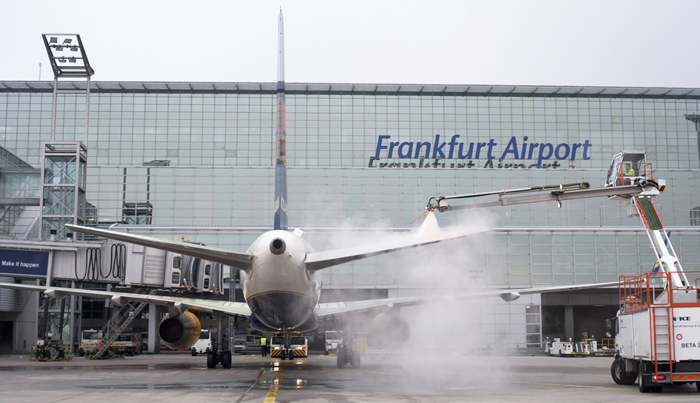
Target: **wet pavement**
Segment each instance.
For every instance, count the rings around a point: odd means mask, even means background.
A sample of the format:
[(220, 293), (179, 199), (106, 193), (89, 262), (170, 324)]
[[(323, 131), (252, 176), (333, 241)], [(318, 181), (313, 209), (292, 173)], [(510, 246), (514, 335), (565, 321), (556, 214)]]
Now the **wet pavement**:
[(68, 362), (35, 362), (19, 356), (0, 356), (0, 401), (8, 402), (150, 402), (196, 401), (219, 402), (457, 402), (472, 401), (517, 402), (607, 401), (632, 398), (636, 401), (697, 401), (700, 396), (694, 385), (666, 387), (662, 395), (639, 393), (636, 387), (615, 385), (610, 376), (611, 357), (488, 356), (443, 356), (437, 353), (363, 356), (361, 368), (337, 369), (334, 356), (313, 355), (308, 358), (286, 361), (250, 356), (234, 356), (232, 369), (206, 369), (206, 357), (170, 352), (162, 354), (93, 361), (80, 357)]

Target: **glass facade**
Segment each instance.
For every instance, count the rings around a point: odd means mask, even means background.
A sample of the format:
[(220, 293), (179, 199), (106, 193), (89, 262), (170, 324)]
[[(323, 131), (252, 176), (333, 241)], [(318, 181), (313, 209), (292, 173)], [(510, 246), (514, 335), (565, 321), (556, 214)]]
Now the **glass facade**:
[[(290, 227), (301, 227), (318, 250), (335, 245), (348, 228), (381, 228), (402, 232), (419, 224), (410, 225), (432, 196), (589, 181), (592, 187), (602, 187), (612, 156), (620, 150), (645, 150), (658, 178), (666, 178), (669, 190), (654, 201), (686, 270), (699, 270), (700, 155), (696, 124), (687, 116), (700, 114), (700, 93), (696, 90), (593, 88), (568, 89), (542, 87), (511, 91), (421, 90), (422, 86), (334, 85), (287, 85), (286, 108)], [(87, 199), (91, 218), (99, 224), (149, 222), (155, 226), (246, 226), (238, 230), (192, 230), (198, 241), (242, 251), (263, 231), (271, 228), (273, 212), (275, 84), (129, 83), (94, 83), (91, 88), (88, 145)], [(588, 199), (557, 204), (530, 204), (479, 210), (495, 230), (488, 235), (488, 248), (473, 240), (463, 240), (458, 248), (470, 251), (469, 263), (452, 261), (465, 285), (518, 286), (616, 281), (620, 274), (636, 274), (650, 269), (656, 259), (638, 219), (627, 217), (626, 203), (615, 200)], [(37, 169), (41, 165), (41, 141), (51, 141), (52, 89), (29, 83), (8, 82), (0, 86), (0, 146)], [(406, 273), (385, 255), (324, 271), (325, 288), (390, 288), (396, 296), (439, 286)], [(58, 95), (56, 141), (84, 141), (85, 97), (73, 94)], [(520, 304), (522, 321), (511, 343), (528, 343), (539, 334), (538, 296)], [(444, 225), (474, 218), (473, 211), (443, 213), (439, 218)], [(135, 222), (136, 206), (147, 206), (148, 217)], [(164, 236), (179, 239), (180, 234), (172, 231)]]

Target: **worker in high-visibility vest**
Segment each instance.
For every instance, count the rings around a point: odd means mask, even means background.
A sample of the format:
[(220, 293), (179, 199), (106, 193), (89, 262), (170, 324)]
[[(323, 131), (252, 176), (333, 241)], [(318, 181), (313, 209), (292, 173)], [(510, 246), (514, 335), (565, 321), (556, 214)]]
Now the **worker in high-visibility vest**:
[(264, 337), (260, 339), (261, 351), (262, 357), (266, 357), (267, 353), (267, 339)]
[(631, 182), (631, 178), (635, 176), (636, 173), (632, 165), (630, 164), (629, 164), (628, 168), (624, 173), (625, 178), (626, 176), (624, 183), (626, 185), (632, 184)]

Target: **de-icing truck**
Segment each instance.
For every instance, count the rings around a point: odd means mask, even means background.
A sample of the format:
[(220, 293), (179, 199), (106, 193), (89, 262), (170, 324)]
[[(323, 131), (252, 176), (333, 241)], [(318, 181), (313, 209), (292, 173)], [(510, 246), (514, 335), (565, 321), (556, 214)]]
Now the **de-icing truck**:
[[(649, 195), (615, 196), (629, 199), (628, 216), (640, 216), (658, 260), (652, 272), (636, 276), (621, 275), (619, 282), (619, 296), (620, 308), (614, 320), (615, 344), (615, 358), (611, 367), (612, 379), (619, 384), (637, 384), (641, 393), (660, 392), (665, 385), (687, 383), (694, 383), (700, 392), (700, 305), (697, 294), (698, 282), (689, 280), (688, 275), (697, 278), (699, 273), (684, 272), (653, 204)], [(641, 181), (654, 181), (651, 164), (646, 163), (644, 152), (624, 151), (614, 156), (605, 186), (622, 186)], [(657, 190), (666, 190), (663, 182), (659, 180)]]
[[(646, 162), (645, 151), (622, 151), (614, 156), (606, 177), (605, 187), (592, 190), (587, 182), (529, 187), (461, 195), (437, 196), (429, 200), (426, 213), (435, 209), (443, 211), (555, 201), (560, 208), (564, 201), (604, 196), (629, 202), (627, 209), (628, 217), (638, 216), (643, 223), (657, 257), (657, 264), (652, 272), (636, 276), (620, 276), (618, 285), (620, 308), (615, 319), (615, 358), (611, 367), (611, 375), (617, 384), (637, 384), (641, 392), (660, 392), (666, 384), (694, 383), (700, 392), (700, 303), (697, 298), (699, 272), (684, 272), (653, 204), (650, 198), (666, 191), (665, 179), (655, 179), (651, 164)], [(452, 200), (483, 197), (498, 196), (498, 200), (453, 206), (448, 203)], [(515, 196), (524, 193), (528, 196)]]

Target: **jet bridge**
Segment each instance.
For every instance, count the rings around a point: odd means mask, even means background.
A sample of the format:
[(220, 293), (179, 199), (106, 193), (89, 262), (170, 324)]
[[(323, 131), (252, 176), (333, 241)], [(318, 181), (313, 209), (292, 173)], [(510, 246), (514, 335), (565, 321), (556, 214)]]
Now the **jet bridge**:
[(20, 278), (108, 284), (131, 287), (146, 287), (198, 293), (215, 293), (220, 295), (224, 294), (223, 273), (224, 267), (217, 263), (138, 245), (113, 242), (64, 241), (60, 240), (22, 240), (2, 239), (0, 243), (0, 276)]

